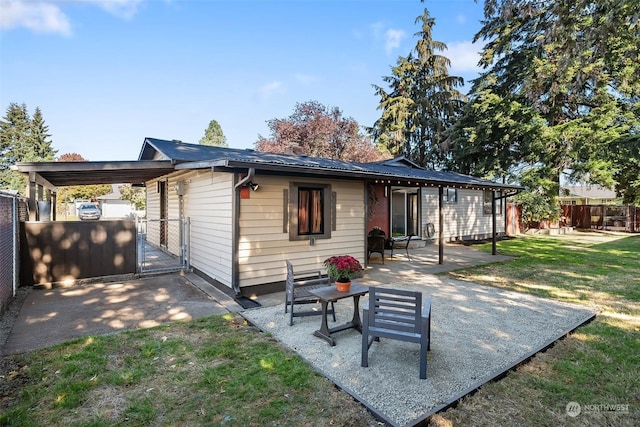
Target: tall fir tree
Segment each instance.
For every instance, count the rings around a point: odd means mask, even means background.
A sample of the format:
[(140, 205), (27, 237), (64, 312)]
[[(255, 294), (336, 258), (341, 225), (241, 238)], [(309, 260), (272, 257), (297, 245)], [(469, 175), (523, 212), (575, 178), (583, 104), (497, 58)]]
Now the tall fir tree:
[(382, 110), (381, 116), (370, 130), (377, 144), (381, 145), (395, 156), (403, 155), (423, 166), (439, 168), (444, 164), (446, 152), (443, 148), (445, 140), (445, 130), (455, 123), (467, 98), (457, 88), (464, 84), (463, 78), (449, 75), (450, 60), (439, 53), (447, 49), (444, 43), (433, 40), (432, 35), (435, 20), (425, 8), (423, 14), (416, 19), (416, 23), (420, 23), (422, 29), (415, 35), (420, 36), (416, 46), (407, 57), (400, 57), (392, 71), (393, 75), (382, 78), (389, 84), (390, 90), (374, 85), (377, 94), (380, 98), (378, 109)]
[(39, 108), (36, 108), (33, 119), (29, 115), (27, 105), (23, 104), (11, 103), (7, 109), (6, 115), (0, 122), (0, 189), (11, 189), (23, 192), (26, 187), (27, 180), (21, 173), (11, 170), (10, 166), (18, 162), (49, 161), (53, 160), (56, 152), (53, 148), (45, 121)]
[[(640, 12), (640, 3), (634, 0), (568, 0), (546, 1), (522, 0), (485, 0), (485, 21), (475, 40), (487, 41), (480, 60), (485, 72), (475, 81), (471, 94), (471, 104), (465, 109), (465, 115), (451, 134), (451, 167), (482, 176), (501, 175), (507, 177), (515, 172), (519, 179), (533, 191), (544, 194), (551, 204), (557, 203), (561, 174), (569, 172), (572, 179), (610, 186), (621, 182), (615, 175), (615, 170), (634, 170), (628, 159), (610, 155), (618, 141), (634, 140), (640, 130), (640, 26), (636, 23)], [(618, 189), (622, 194), (626, 190), (619, 185)]]
[(50, 140), (49, 128), (45, 123), (42, 113), (39, 107), (36, 108), (32, 117), (31, 126), (32, 148), (30, 151), (36, 161), (54, 161), (54, 157), (57, 151), (53, 149), (51, 138)]

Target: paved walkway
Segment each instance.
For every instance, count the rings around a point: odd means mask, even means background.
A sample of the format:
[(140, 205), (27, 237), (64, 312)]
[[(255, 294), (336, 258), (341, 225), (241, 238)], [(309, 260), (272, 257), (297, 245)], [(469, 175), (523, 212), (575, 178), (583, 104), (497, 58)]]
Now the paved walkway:
[(84, 336), (111, 334), (130, 329), (147, 328), (175, 321), (189, 320), (216, 314), (223, 314), (235, 309), (242, 309), (235, 302), (209, 285), (209, 295), (193, 285), (199, 278), (193, 274), (183, 275), (174, 273), (124, 281), (93, 283), (66, 288), (44, 289), (35, 289), (28, 293), (16, 318), (10, 333), (0, 352), (3, 355), (22, 353), (46, 347)]

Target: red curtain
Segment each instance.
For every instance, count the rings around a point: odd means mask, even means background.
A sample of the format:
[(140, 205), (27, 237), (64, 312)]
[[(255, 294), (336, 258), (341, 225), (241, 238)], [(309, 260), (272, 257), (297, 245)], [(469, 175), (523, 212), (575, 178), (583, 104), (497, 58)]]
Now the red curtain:
[(312, 213), (312, 226), (311, 231), (313, 234), (317, 234), (322, 233), (322, 209), (321, 190), (313, 190), (312, 193), (311, 207)]
[(300, 190), (298, 196), (298, 232), (301, 234), (305, 234), (309, 233), (309, 199), (310, 193), (306, 190)]

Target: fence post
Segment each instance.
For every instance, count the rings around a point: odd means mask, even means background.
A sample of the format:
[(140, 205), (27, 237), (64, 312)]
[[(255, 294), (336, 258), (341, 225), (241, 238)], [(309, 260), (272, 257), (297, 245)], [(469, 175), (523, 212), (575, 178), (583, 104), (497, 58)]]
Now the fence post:
[(186, 217), (184, 220), (184, 243), (185, 263), (183, 264), (185, 267), (185, 269), (190, 270), (190, 217)]

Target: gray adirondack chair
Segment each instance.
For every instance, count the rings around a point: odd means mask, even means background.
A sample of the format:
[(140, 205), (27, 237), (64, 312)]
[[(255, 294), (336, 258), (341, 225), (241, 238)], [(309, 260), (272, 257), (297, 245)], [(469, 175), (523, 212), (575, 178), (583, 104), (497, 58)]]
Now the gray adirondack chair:
[(369, 305), (363, 311), (362, 348), (361, 367), (368, 367), (368, 353), (373, 341), (377, 341), (381, 338), (387, 338), (400, 341), (420, 343), (420, 379), (426, 379), (427, 361), (427, 352), (430, 348), (430, 336), (431, 302), (430, 298), (422, 298), (422, 292), (378, 287), (369, 287)]

